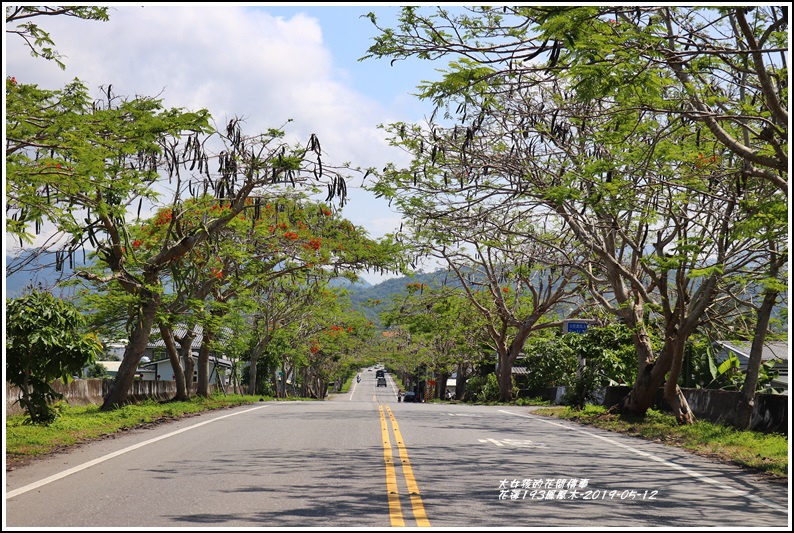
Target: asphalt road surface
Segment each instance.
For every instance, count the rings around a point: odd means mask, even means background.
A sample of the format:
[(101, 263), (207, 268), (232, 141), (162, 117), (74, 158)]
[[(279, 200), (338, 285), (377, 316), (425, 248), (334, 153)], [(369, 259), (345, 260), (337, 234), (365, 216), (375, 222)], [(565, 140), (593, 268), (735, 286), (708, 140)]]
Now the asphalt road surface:
[(393, 380), (387, 375), (388, 387), (376, 387), (374, 372), (364, 371), (348, 393), (323, 402), (265, 402), (196, 416), (92, 443), (6, 473), (5, 528), (106, 528), (236, 528), (370, 528), (403, 527), (540, 529), (545, 528), (755, 528), (791, 530), (789, 486), (760, 480), (737, 467), (721, 464), (663, 445), (534, 415), (528, 407), (398, 403)]

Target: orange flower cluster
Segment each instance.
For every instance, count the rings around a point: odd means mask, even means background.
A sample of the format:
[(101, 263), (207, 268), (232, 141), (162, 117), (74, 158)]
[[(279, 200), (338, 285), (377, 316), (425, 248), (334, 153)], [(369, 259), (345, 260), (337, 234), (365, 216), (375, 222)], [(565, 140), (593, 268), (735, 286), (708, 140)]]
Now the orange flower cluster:
[(695, 163), (695, 167), (702, 168), (708, 166), (717, 162), (717, 156), (713, 155), (710, 157), (706, 157), (701, 153), (700, 153)]
[(154, 224), (159, 227), (171, 222), (173, 216), (170, 209), (166, 209), (166, 210), (159, 212), (155, 220)]
[(304, 243), (303, 247), (307, 250), (312, 250), (319, 251), (320, 248), (322, 244), (322, 239), (320, 238), (311, 238), (308, 242)]

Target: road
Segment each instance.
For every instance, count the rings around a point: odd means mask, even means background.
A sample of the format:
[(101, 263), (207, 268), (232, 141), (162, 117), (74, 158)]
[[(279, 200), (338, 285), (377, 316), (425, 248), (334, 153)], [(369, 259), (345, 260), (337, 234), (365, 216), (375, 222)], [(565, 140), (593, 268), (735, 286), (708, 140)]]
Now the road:
[(517, 529), (545, 528), (738, 527), (789, 530), (791, 523), (788, 486), (758, 480), (736, 467), (716, 463), (664, 445), (533, 415), (528, 407), (397, 403), (394, 383), (387, 374), (388, 387), (375, 387), (374, 372), (365, 371), (348, 393), (324, 402), (267, 402), (204, 414), (96, 442), (6, 473), (5, 527), (88, 527), (357, 528), (412, 527), (470, 528), (495, 527)]

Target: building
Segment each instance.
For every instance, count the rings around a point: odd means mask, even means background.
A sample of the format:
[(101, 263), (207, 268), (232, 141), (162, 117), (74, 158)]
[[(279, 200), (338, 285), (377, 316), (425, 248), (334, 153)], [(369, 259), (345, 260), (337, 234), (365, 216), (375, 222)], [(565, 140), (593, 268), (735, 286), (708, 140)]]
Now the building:
[[(95, 363), (102, 366), (107, 370), (107, 379), (113, 379), (117, 376), (121, 361), (111, 360), (113, 361), (96, 361)], [(137, 379), (148, 380), (155, 380), (155, 373), (153, 369), (149, 369), (143, 368), (148, 361), (148, 358), (143, 358), (141, 363), (136, 370)], [(83, 377), (87, 377), (90, 366), (85, 366), (83, 369)]]
[[(762, 355), (762, 362), (775, 361), (773, 369), (778, 371), (779, 376), (771, 382), (771, 387), (776, 390), (783, 393), (788, 394), (788, 372), (789, 366), (788, 345), (788, 341), (769, 341), (764, 344)], [(719, 364), (725, 361), (731, 353), (735, 355), (739, 361), (739, 371), (744, 372), (747, 370), (750, 354), (751, 343), (738, 341), (715, 341), (713, 345), (715, 353), (715, 361)]]
[[(169, 381), (175, 379), (173, 368), (167, 355), (164, 342), (160, 335), (159, 328), (152, 330), (152, 334), (143, 359), (149, 361), (140, 365), (141, 369), (151, 371), (151, 379)], [(211, 352), (209, 362), (209, 382), (213, 384), (216, 380), (216, 366), (220, 371), (220, 375), (224, 377), (224, 383), (228, 384), (231, 376), (232, 362), (218, 353)], [(194, 360), (194, 368), (193, 383), (198, 381), (197, 365), (198, 361), (198, 353), (201, 346), (203, 335), (203, 327), (196, 324), (193, 329), (194, 336), (191, 346), (191, 354)], [(174, 336), (178, 338), (184, 338), (188, 329), (184, 326), (178, 326), (173, 329)], [(220, 337), (231, 335), (231, 330), (223, 327)], [(146, 374), (143, 379), (149, 379)]]
[[(95, 361), (95, 363), (104, 367), (107, 372), (107, 377), (111, 379), (116, 377), (118, 371), (122, 361), (110, 361), (102, 360), (100, 361)], [(83, 376), (87, 377), (90, 366), (85, 366), (83, 369)]]
[[(145, 373), (143, 379), (151, 379), (163, 381), (171, 381), (175, 379), (173, 368), (169, 359), (162, 359), (139, 365), (142, 370), (148, 371), (148, 375)], [(219, 358), (210, 357), (209, 366), (209, 383), (216, 383), (216, 369), (220, 369), (220, 374), (223, 378), (225, 384), (229, 384), (231, 375), (232, 363), (229, 359)], [(193, 351), (194, 367), (193, 383), (198, 381), (198, 373), (196, 369), (198, 362), (198, 353)]]
[(103, 346), (104, 352), (108, 361), (116, 360), (121, 361), (123, 358), (128, 342), (127, 338), (122, 340), (116, 340), (103, 342)]

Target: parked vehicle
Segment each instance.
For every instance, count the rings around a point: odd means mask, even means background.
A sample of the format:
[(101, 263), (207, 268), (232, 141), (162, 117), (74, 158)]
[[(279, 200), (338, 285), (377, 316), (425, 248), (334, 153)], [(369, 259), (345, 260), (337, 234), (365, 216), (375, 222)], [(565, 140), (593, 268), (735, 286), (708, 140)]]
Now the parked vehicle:
[(408, 403), (421, 403), (421, 397), (416, 394), (416, 393), (409, 391), (404, 394), (403, 399), (402, 401)]

